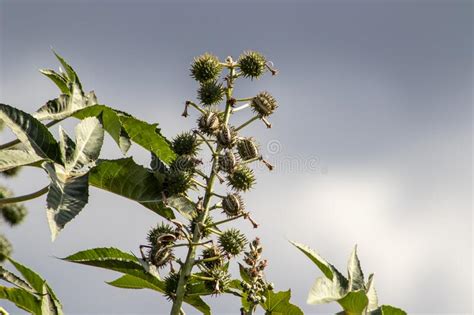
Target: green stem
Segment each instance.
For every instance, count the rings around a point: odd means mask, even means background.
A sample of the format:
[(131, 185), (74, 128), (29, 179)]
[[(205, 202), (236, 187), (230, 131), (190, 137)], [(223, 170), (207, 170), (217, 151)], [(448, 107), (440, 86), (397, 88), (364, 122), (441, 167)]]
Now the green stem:
[(260, 119), (260, 117), (256, 116), (253, 117), (246, 122), (241, 125), (234, 130), (238, 131), (242, 129), (253, 122), (254, 121)]
[[(179, 315), (186, 292), (186, 284), (191, 274), (194, 265), (196, 254), (196, 246), (189, 246), (185, 262), (184, 263), (180, 270), (180, 276), (176, 292), (176, 296), (171, 311), (170, 315)], [(193, 233), (192, 243), (199, 243), (201, 236), (200, 229), (200, 225), (204, 223), (208, 215), (211, 200), (213, 193), (214, 184), (216, 177), (217, 163), (217, 159), (214, 158), (203, 202), (204, 211), (200, 216)], [(227, 126), (231, 112), (231, 105), (232, 91), (234, 71), (234, 67), (230, 67), (227, 83), (226, 96), (226, 107), (224, 117), (224, 124)], [(216, 146), (215, 154), (219, 154), (221, 149)]]
[(26, 195), (9, 198), (0, 199), (0, 205), (22, 202), (36, 198), (45, 194), (49, 191), (49, 185), (35, 192)]
[(243, 213), (242, 214), (226, 219), (216, 222), (208, 226), (211, 227), (217, 226), (219, 225), (233, 221), (242, 217), (246, 215), (247, 214)]

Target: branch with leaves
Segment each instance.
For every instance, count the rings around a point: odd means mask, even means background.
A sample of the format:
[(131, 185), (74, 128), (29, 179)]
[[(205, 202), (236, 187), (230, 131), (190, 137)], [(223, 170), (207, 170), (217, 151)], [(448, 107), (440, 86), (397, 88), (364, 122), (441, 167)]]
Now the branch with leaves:
[(347, 278), (333, 266), (312, 249), (305, 245), (294, 242), (290, 242), (297, 248), (307, 256), (320, 270), (325, 276), (317, 278), (308, 296), (307, 301), (308, 304), (316, 305), (337, 302), (343, 309), (338, 315), (407, 315), (404, 311), (389, 305), (385, 305), (379, 306), (377, 294), (374, 283), (374, 274), (370, 274), (366, 282), (357, 253), (357, 248), (356, 246), (350, 256), (347, 269)]
[[(170, 141), (163, 137), (157, 124), (144, 122), (124, 112), (99, 103), (94, 92), (85, 93), (76, 71), (61, 57), (55, 53), (62, 67), (59, 73), (49, 69), (40, 71), (57, 85), (62, 94), (48, 102), (31, 115), (9, 105), (0, 104), (0, 118), (19, 138), (0, 147), (0, 171), (6, 171), (21, 166), (43, 167), (50, 179), (50, 185), (19, 197), (2, 199), (0, 203), (7, 204), (28, 200), (46, 194), (47, 216), (53, 241), (63, 228), (81, 212), (88, 202), (89, 186), (93, 186), (133, 200), (164, 218), (148, 234), (146, 244), (139, 246), (140, 255), (136, 257), (116, 249), (102, 248), (87, 250), (65, 258), (69, 261), (120, 271), (125, 275), (109, 284), (120, 287), (153, 289), (165, 295), (172, 303), (171, 314), (183, 314), (183, 302), (188, 304), (205, 314), (210, 314), (210, 308), (201, 298), (208, 295), (232, 294), (242, 298), (242, 313), (251, 314), (260, 306), (269, 313), (275, 307), (267, 297), (276, 294), (263, 276), (263, 265), (250, 265), (244, 280), (232, 279), (228, 269), (231, 261), (243, 253), (248, 243), (247, 238), (238, 228), (222, 228), (239, 219), (247, 220), (255, 227), (259, 226), (245, 208), (242, 193), (254, 188), (255, 176), (249, 164), (262, 162), (271, 170), (272, 166), (264, 160), (254, 138), (239, 134), (249, 125), (258, 119), (271, 128), (268, 118), (277, 108), (277, 102), (269, 92), (262, 92), (253, 97), (235, 98), (233, 94), (237, 80), (243, 78), (258, 78), (266, 72), (276, 73), (264, 56), (256, 52), (244, 52), (236, 62), (230, 56), (222, 63), (215, 55), (205, 54), (195, 59), (191, 67), (191, 75), (199, 84), (197, 101), (186, 101), (183, 116), (187, 117), (191, 108), (199, 114), (196, 128), (178, 135)], [(152, 154), (149, 167), (139, 165), (130, 157), (113, 160), (100, 159), (100, 153), (107, 132), (125, 155), (133, 142)], [(80, 120), (75, 129), (75, 139), (69, 136), (63, 128), (59, 127), (59, 140), (55, 139), (48, 129), (71, 116)], [(257, 259), (261, 251), (260, 241), (250, 242), (245, 259)], [(245, 109), (251, 110), (251, 117), (242, 125), (233, 127), (231, 116), (235, 114), (241, 115)], [(185, 257), (176, 257), (176, 247), (187, 247)], [(289, 303), (289, 291), (285, 293), (286, 303), (282, 304), (302, 312)], [(204, 170), (206, 157), (210, 166), (208, 174)], [(207, 155), (201, 150), (204, 145), (209, 149)]]

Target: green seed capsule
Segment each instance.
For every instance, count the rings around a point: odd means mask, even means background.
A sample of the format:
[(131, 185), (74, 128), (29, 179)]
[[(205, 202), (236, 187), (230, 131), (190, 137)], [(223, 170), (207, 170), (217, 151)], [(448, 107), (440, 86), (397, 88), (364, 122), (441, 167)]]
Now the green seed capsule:
[(275, 111), (278, 106), (278, 105), (275, 99), (272, 95), (267, 92), (261, 92), (256, 96), (252, 99), (251, 106), (254, 112), (258, 113), (261, 117), (265, 117), (270, 115)]
[(208, 135), (214, 135), (219, 130), (220, 124), (219, 118), (217, 113), (212, 111), (209, 111), (201, 116), (198, 120), (198, 124), (199, 130)]
[(2, 207), (1, 208), (1, 212), (4, 219), (7, 222), (12, 226), (21, 223), (27, 214), (27, 210), (26, 209), (23, 205), (19, 204), (8, 204)]
[(164, 295), (166, 296), (168, 300), (175, 300), (176, 296), (176, 292), (178, 287), (179, 282), (180, 274), (176, 272), (171, 272), (165, 277), (164, 281), (165, 283), (165, 291)]
[(242, 198), (239, 194), (233, 193), (234, 194), (229, 194), (222, 199), (222, 207), (227, 216), (232, 217), (239, 215), (244, 210), (245, 206)]
[(171, 170), (165, 174), (164, 184), (165, 192), (167, 196), (171, 196), (180, 194), (184, 194), (187, 190), (193, 187), (192, 179), (193, 177), (192, 173), (186, 171), (176, 170)]
[(217, 140), (218, 144), (225, 148), (232, 148), (234, 145), (237, 139), (237, 134), (233, 127), (230, 127), (225, 125), (220, 128), (220, 129), (217, 135)]
[(252, 170), (245, 166), (240, 166), (227, 176), (228, 184), (230, 186), (234, 189), (238, 191), (246, 191), (252, 188), (255, 183), (255, 178), (254, 174)]
[(258, 52), (252, 51), (247, 51), (240, 56), (238, 60), (238, 65), (241, 71), (245, 77), (256, 78), (261, 76), (265, 72), (266, 66), (266, 59), (263, 55)]
[(12, 245), (4, 235), (0, 235), (0, 263), (6, 260), (6, 258), (10, 256), (12, 252)]
[(247, 240), (245, 236), (241, 232), (236, 229), (230, 229), (223, 232), (219, 237), (219, 244), (222, 250), (226, 253), (231, 256), (236, 256), (240, 254), (243, 250), (246, 244), (247, 244)]
[(200, 82), (204, 82), (217, 79), (220, 74), (222, 70), (222, 66), (220, 64), (219, 59), (215, 56), (206, 52), (205, 54), (195, 58), (191, 66), (191, 76), (196, 80)]
[(258, 147), (254, 140), (251, 138), (241, 138), (237, 143), (237, 151), (242, 160), (244, 161), (252, 159), (259, 157), (259, 152)]
[(234, 172), (233, 171), (237, 165), (237, 159), (235, 155), (232, 151), (228, 150), (225, 153), (219, 156), (218, 161), (220, 170), (221, 170), (228, 173)]
[(175, 137), (172, 142), (172, 148), (174, 152), (178, 155), (190, 155), (194, 156), (196, 155), (198, 150), (199, 144), (197, 140), (197, 136), (194, 133), (190, 132), (185, 132)]
[(200, 88), (198, 90), (198, 98), (202, 104), (209, 106), (220, 103), (223, 99), (225, 91), (221, 83), (214, 81), (208, 81), (201, 84)]

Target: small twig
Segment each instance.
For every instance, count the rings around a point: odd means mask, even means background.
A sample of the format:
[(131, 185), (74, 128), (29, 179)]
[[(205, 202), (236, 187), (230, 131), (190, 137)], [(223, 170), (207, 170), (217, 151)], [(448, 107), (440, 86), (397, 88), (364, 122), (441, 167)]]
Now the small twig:
[(260, 117), (259, 116), (255, 116), (253, 117), (238, 127), (234, 129), (236, 130), (234, 131), (238, 131), (242, 129), (253, 122), (254, 121), (260, 119)]
[(48, 185), (37, 191), (30, 194), (10, 198), (6, 198), (0, 199), (0, 205), (22, 202), (36, 198), (45, 194), (49, 191), (49, 185)]

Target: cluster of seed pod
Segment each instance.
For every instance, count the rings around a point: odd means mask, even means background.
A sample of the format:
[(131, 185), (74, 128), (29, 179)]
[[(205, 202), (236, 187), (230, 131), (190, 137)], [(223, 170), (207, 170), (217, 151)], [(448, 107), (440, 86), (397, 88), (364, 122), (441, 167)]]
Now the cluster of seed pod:
[[(171, 246), (182, 237), (181, 231), (177, 228), (165, 223), (160, 223), (149, 231), (147, 237), (148, 244), (139, 246), (142, 256), (142, 258), (151, 264), (159, 268), (171, 263), (174, 259), (173, 247)], [(146, 254), (142, 249), (147, 249)]]
[[(256, 51), (244, 52), (235, 62), (230, 56), (223, 63), (214, 55), (207, 53), (195, 58), (190, 69), (191, 75), (199, 84), (197, 91), (197, 103), (187, 101), (182, 115), (187, 118), (189, 108), (194, 108), (200, 112), (195, 130), (178, 135), (170, 143), (177, 157), (169, 166), (153, 157), (151, 167), (156, 177), (162, 182), (165, 197), (176, 195), (185, 195), (190, 188), (201, 187), (206, 189), (206, 197), (200, 197), (195, 204), (195, 211), (190, 214), (190, 223), (182, 228), (190, 246), (204, 246), (199, 262), (200, 273), (190, 275), (201, 279), (208, 290), (215, 294), (224, 292), (231, 282), (228, 270), (228, 264), (230, 259), (241, 254), (248, 243), (247, 238), (237, 229), (232, 228), (222, 231), (216, 227), (220, 224), (241, 217), (249, 219), (256, 228), (257, 225), (245, 210), (245, 205), (241, 193), (250, 190), (255, 185), (255, 174), (248, 164), (260, 160), (271, 170), (272, 166), (263, 159), (257, 143), (253, 138), (240, 135), (240, 131), (251, 122), (260, 119), (269, 127), (271, 126), (267, 119), (278, 107), (276, 100), (267, 92), (260, 92), (254, 98), (236, 99), (232, 98), (233, 81), (239, 77), (258, 78), (267, 71), (276, 73), (264, 56)], [(171, 247), (177, 239), (179, 233), (167, 229), (162, 225), (150, 234), (146, 260), (160, 268), (175, 258)], [(165, 294), (171, 301), (182, 294), (183, 276), (172, 269), (165, 279)], [(200, 145), (205, 143), (211, 150), (213, 161), (213, 167), (209, 176), (197, 167), (202, 162), (196, 158)], [(230, 114), (249, 107), (255, 116), (239, 127), (229, 124)], [(221, 208), (228, 219), (215, 223), (210, 216), (209, 193), (222, 198), (210, 210)], [(226, 182), (231, 189), (224, 197), (212, 191), (213, 176), (217, 177), (222, 183)], [(191, 241), (209, 239), (212, 232), (218, 235), (216, 244), (210, 240), (191, 245)], [(224, 67), (230, 70), (223, 83), (220, 79)], [(253, 286), (249, 292), (261, 292), (256, 289), (259, 283), (256, 277)], [(219, 109), (219, 103), (223, 102), (225, 97), (226, 110)], [(239, 101), (248, 103), (238, 107)], [(255, 240), (251, 245), (252, 250), (256, 245)], [(202, 177), (206, 182), (201, 182)]]
[(160, 180), (163, 184), (163, 189), (165, 197), (184, 194), (190, 189), (194, 187), (193, 179), (198, 165), (202, 163), (196, 156), (199, 149), (200, 144), (196, 136), (193, 132), (186, 132), (177, 136), (172, 140), (171, 145), (177, 156), (173, 162), (168, 166), (153, 154), (152, 155), (152, 159), (151, 168), (156, 178)]
[(249, 281), (243, 280), (241, 283), (243, 290), (247, 295), (247, 301), (254, 304), (265, 303), (266, 299), (264, 295), (266, 290), (273, 290), (273, 284), (266, 282), (264, 278), (264, 270), (267, 265), (267, 261), (261, 259), (261, 254), (263, 250), (258, 237), (249, 244), (249, 251), (245, 252), (243, 261), (247, 264), (243, 268), (248, 277)]

